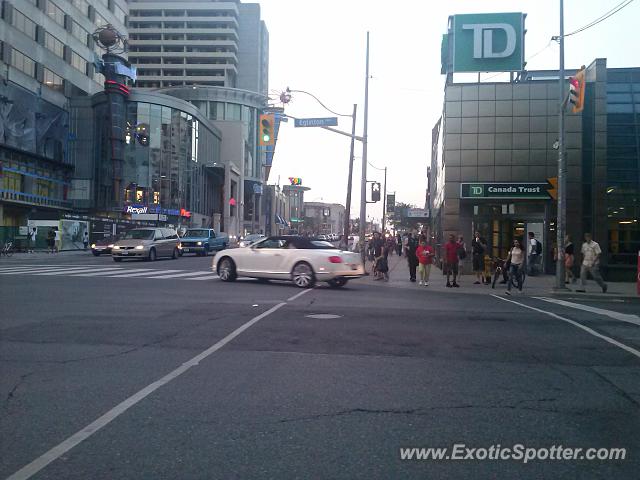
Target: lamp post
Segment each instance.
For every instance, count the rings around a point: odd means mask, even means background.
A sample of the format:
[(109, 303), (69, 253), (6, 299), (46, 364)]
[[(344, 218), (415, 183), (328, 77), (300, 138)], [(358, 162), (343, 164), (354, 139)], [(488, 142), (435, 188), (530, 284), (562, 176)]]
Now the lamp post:
[(350, 117), (352, 120), (352, 127), (350, 144), (349, 165), (347, 185), (347, 191), (345, 209), (344, 233), (343, 238), (344, 245), (348, 247), (348, 236), (350, 233), (350, 222), (351, 200), (352, 181), (353, 171), (354, 153), (356, 134), (355, 136), (357, 111), (357, 104), (353, 104), (353, 112), (351, 115), (338, 113), (327, 107), (318, 97), (307, 91), (287, 88), (287, 90), (280, 96), (282, 103), (288, 103), (291, 99), (291, 93), (303, 93), (313, 98), (327, 111), (337, 116), (344, 117)]

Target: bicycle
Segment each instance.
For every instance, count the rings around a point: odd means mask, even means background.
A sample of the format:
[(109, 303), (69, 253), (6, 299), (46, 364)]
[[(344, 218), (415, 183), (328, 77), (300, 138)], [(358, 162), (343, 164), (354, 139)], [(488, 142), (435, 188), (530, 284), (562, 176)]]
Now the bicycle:
[[(492, 285), (492, 289), (495, 289), (496, 282), (499, 276), (506, 275), (507, 279), (506, 282), (511, 282), (511, 286), (517, 286), (515, 283), (515, 279), (511, 278), (506, 261), (496, 257), (494, 260), (495, 267), (495, 271), (493, 277)], [(526, 266), (522, 265), (519, 272), (521, 279), (521, 286), (523, 286), (525, 282), (526, 274)], [(505, 274), (503, 272), (507, 269)]]
[(0, 256), (3, 255), (7, 257), (11, 257), (14, 253), (13, 242), (9, 241), (10, 242), (5, 242), (5, 243), (0, 251)]

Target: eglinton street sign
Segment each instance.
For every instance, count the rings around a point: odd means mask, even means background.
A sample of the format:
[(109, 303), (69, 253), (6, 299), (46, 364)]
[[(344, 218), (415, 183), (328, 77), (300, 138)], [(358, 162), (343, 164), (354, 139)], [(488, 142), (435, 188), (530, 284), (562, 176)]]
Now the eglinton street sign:
[(324, 118), (298, 118), (294, 120), (294, 127), (315, 127), (334, 126), (338, 126), (338, 121), (337, 117), (328, 117)]
[(547, 200), (551, 198), (547, 190), (553, 187), (548, 183), (461, 183), (460, 190), (460, 199), (536, 199)]
[(449, 42), (454, 41), (449, 53), (452, 57), (449, 62), (453, 67), (452, 72), (502, 72), (521, 71), (524, 66), (524, 23), (526, 15), (522, 13), (490, 13), (486, 14), (463, 14), (450, 17), (451, 24), (449, 38)]

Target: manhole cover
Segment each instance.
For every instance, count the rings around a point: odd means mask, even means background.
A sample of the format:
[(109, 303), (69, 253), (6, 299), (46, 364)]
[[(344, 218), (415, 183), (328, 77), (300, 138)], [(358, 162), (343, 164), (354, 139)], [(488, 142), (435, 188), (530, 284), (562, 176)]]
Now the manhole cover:
[(335, 319), (343, 317), (341, 315), (329, 314), (311, 314), (305, 316), (306, 318), (321, 319)]

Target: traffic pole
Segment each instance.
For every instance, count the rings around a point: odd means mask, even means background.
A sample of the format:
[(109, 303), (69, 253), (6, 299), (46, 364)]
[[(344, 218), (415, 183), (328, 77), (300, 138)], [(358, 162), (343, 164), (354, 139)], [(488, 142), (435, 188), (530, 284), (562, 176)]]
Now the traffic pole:
[(382, 223), (382, 235), (384, 236), (386, 229), (386, 213), (387, 191), (387, 167), (385, 167), (384, 170), (384, 193), (383, 202)]
[(367, 146), (368, 140), (367, 136), (368, 130), (368, 107), (369, 73), (369, 32), (367, 32), (366, 41), (366, 67), (365, 90), (364, 117), (362, 147), (361, 190), (360, 219), (359, 226), (361, 250), (361, 259), (364, 266), (365, 263), (365, 243), (364, 243), (366, 232), (366, 194), (367, 156)]
[(564, 104), (565, 90), (564, 53), (564, 0), (560, 0), (560, 21), (559, 44), (560, 48), (559, 69), (559, 137), (558, 142), (559, 146), (558, 167), (557, 220), (556, 218), (557, 246), (556, 273), (556, 283), (555, 288), (559, 290), (565, 290), (564, 240), (566, 228), (566, 167), (565, 144), (565, 109)]
[(357, 104), (353, 104), (352, 123), (352, 135), (350, 143), (349, 169), (348, 174), (348, 181), (345, 212), (344, 229), (344, 244), (347, 250), (349, 244), (348, 240), (351, 228), (350, 220), (351, 204), (352, 184), (355, 140), (356, 120), (357, 112)]

